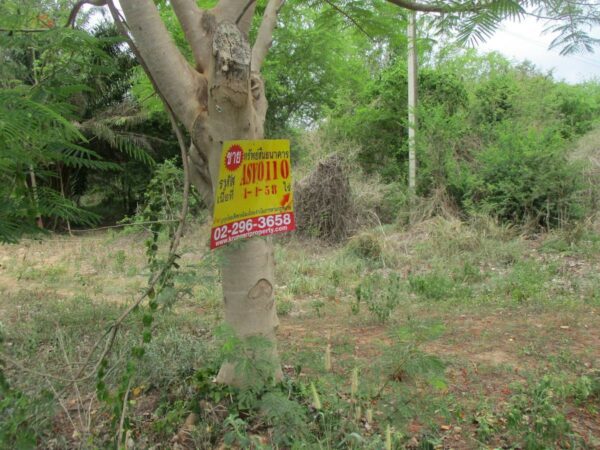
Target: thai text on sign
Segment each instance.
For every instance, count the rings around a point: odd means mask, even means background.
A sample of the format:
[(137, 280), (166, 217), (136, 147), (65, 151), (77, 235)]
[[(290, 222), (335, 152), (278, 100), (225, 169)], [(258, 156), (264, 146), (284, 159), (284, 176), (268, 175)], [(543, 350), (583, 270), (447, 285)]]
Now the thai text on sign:
[(239, 238), (268, 235), (295, 230), (295, 222), (293, 208), (292, 180), (290, 158), (290, 146), (288, 140), (240, 140), (223, 142), (218, 184), (216, 188), (210, 248), (213, 249)]

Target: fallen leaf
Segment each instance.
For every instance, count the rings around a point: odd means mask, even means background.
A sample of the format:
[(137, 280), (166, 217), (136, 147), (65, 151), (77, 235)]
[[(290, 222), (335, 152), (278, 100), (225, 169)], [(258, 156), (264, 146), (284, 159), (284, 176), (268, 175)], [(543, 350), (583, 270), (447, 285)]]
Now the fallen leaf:
[(413, 421), (408, 426), (408, 430), (411, 434), (415, 434), (419, 433), (422, 427), (422, 425), (417, 422)]

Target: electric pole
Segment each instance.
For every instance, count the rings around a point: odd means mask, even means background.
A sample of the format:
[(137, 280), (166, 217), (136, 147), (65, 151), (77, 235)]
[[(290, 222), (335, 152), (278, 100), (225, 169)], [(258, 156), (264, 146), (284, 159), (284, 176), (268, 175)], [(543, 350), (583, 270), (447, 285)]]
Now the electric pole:
[(417, 62), (416, 39), (416, 11), (409, 12), (408, 33), (408, 127), (409, 167), (409, 190), (412, 197), (414, 197), (416, 186), (416, 130), (417, 126), (416, 115), (417, 93)]

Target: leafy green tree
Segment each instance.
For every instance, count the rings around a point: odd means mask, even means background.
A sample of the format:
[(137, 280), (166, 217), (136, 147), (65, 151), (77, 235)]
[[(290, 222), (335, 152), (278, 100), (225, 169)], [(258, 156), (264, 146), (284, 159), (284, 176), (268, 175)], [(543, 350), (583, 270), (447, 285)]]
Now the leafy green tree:
[[(148, 152), (152, 147), (147, 135), (139, 129), (145, 119), (136, 104), (127, 99), (130, 83), (128, 78), (135, 61), (120, 48), (122, 39), (105, 23), (98, 24), (91, 33), (57, 26), (66, 22), (69, 9), (53, 3), (9, 2), (0, 5), (0, 29), (13, 31), (0, 31), (0, 52), (4, 63), (1, 67), (0, 92), (6, 100), (2, 105), (0, 126), (3, 130), (4, 145), (0, 152), (3, 161), (1, 182), (3, 211), (0, 240), (15, 240), (21, 231), (36, 231), (35, 218), (40, 226), (45, 220), (46, 226), (63, 222), (91, 225), (101, 218), (81, 208), (78, 199), (88, 189), (96, 173), (104, 173), (102, 183), (106, 189), (108, 179), (117, 179), (128, 194), (132, 192), (132, 171), (122, 171), (123, 164), (148, 166), (154, 162)], [(123, 195), (132, 204), (132, 195)]]

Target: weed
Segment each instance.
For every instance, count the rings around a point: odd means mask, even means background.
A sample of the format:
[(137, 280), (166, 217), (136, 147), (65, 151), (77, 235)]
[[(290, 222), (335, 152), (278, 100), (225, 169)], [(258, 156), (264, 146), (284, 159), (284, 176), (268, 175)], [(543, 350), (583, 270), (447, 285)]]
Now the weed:
[(455, 269), (453, 278), (460, 282), (465, 283), (465, 282), (474, 283), (482, 281), (484, 277), (479, 268), (472, 263), (473, 262), (466, 260), (462, 265)]
[(500, 293), (517, 302), (523, 302), (533, 300), (544, 300), (547, 294), (546, 283), (550, 278), (555, 269), (552, 267), (545, 267), (534, 261), (530, 260), (516, 262), (508, 276), (498, 279), (497, 289)]
[(438, 338), (444, 331), (443, 325), (436, 323), (419, 322), (409, 321), (406, 325), (395, 329), (391, 335), (394, 343), (385, 350), (383, 359), (384, 371), (390, 380), (403, 381), (411, 379), (424, 379), (434, 388), (443, 390), (447, 387), (444, 375), (444, 363), (436, 356), (428, 354), (420, 348), (424, 343)]
[(334, 288), (336, 288), (340, 287), (341, 283), (342, 283), (343, 275), (341, 271), (339, 269), (335, 268), (331, 273), (331, 280)]
[(427, 299), (436, 300), (441, 300), (445, 298), (449, 298), (455, 295), (456, 285), (453, 280), (446, 276), (436, 273), (427, 273), (429, 274), (417, 275), (413, 275), (408, 278), (411, 291)]
[(153, 422), (153, 427), (155, 432), (164, 437), (167, 438), (173, 435), (183, 421), (189, 411), (187, 406), (183, 400), (177, 400), (173, 403), (162, 403), (154, 413), (158, 419)]
[(277, 446), (290, 447), (294, 442), (298, 442), (306, 439), (308, 409), (300, 403), (289, 398), (282, 392), (274, 392), (269, 392), (262, 396), (257, 406), (261, 418), (265, 421), (267, 425), (273, 427), (273, 443)]
[(5, 378), (1, 368), (0, 369), (0, 443), (1, 448), (30, 449), (36, 448), (38, 441), (46, 430), (47, 422), (43, 419), (53, 414), (53, 396), (48, 392), (43, 390), (38, 398), (31, 397), (17, 390), (11, 388)]
[(114, 261), (113, 268), (114, 272), (123, 272), (126, 259), (126, 255), (123, 249), (116, 251), (112, 256)]
[(557, 387), (552, 378), (544, 375), (541, 380), (528, 389), (524, 390), (512, 398), (508, 408), (507, 416), (508, 426), (515, 434), (520, 435), (524, 448), (532, 450), (546, 448), (546, 445), (553, 445), (558, 441), (562, 441), (570, 430), (570, 426), (557, 404), (561, 399), (559, 390), (557, 393)]
[(370, 313), (375, 316), (378, 321), (382, 323), (387, 321), (399, 303), (401, 288), (400, 276), (393, 273), (385, 278), (378, 274), (373, 274), (366, 277), (355, 289), (355, 301), (351, 305), (351, 310), (353, 314), (357, 314), (360, 310), (360, 304), (365, 303)]
[(62, 277), (67, 273), (67, 269), (65, 265), (59, 264), (41, 268), (31, 267), (26, 267), (20, 275), (20, 278), (24, 280), (31, 281), (39, 280), (51, 283), (55, 283), (59, 282)]
[(294, 306), (293, 302), (287, 299), (282, 299), (284, 300), (279, 300), (276, 305), (277, 310), (277, 314), (280, 316), (288, 316), (292, 311), (294, 307)]
[(364, 232), (357, 235), (350, 240), (347, 247), (349, 252), (361, 258), (371, 261), (376, 261), (383, 257), (383, 249), (380, 241), (380, 237), (374, 233), (370, 232)]
[(496, 432), (497, 420), (496, 416), (490, 411), (486, 408), (482, 409), (479, 409), (473, 418), (473, 422), (477, 425), (477, 435), (478, 439), (486, 443), (495, 432)]
[(323, 301), (319, 299), (316, 299), (311, 301), (311, 306), (315, 312), (317, 316), (317, 317), (321, 318), (322, 316), (322, 310), (325, 305)]

